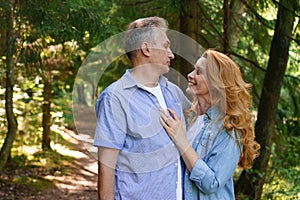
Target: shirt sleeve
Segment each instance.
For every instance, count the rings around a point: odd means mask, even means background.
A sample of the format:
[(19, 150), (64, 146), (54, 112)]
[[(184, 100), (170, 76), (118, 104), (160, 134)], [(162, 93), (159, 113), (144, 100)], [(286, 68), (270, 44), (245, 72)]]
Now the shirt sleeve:
[(223, 139), (216, 144), (211, 153), (209, 153), (207, 158), (203, 159), (199, 159), (194, 166), (191, 172), (190, 176), (190, 180), (194, 182), (197, 187), (204, 193), (210, 194), (216, 192), (220, 188), (224, 186), (233, 175), (237, 166), (240, 156), (240, 150), (236, 141), (235, 140), (234, 136), (230, 137), (226, 131), (222, 131), (223, 136), (218, 136)]
[(107, 92), (103, 92), (98, 99), (96, 106), (97, 125), (96, 126), (94, 141), (94, 146), (109, 147), (109, 148), (120, 149), (122, 148), (125, 140), (126, 134), (126, 122), (125, 113), (117, 97), (112, 93)]

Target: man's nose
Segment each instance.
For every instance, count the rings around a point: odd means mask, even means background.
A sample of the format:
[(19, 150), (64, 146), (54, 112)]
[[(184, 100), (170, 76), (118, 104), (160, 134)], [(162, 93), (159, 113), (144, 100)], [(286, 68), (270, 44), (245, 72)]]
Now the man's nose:
[(168, 56), (170, 59), (174, 59), (175, 57), (171, 49), (169, 47), (168, 52)]

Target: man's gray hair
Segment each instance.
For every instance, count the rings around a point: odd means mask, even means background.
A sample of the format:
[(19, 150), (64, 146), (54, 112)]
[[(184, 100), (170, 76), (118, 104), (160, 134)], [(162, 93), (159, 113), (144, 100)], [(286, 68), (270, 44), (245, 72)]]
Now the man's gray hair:
[(132, 60), (136, 55), (138, 49), (139, 50), (142, 43), (144, 42), (148, 42), (154, 44), (155, 44), (156, 35), (155, 34), (155, 29), (158, 28), (166, 31), (168, 27), (168, 24), (166, 20), (160, 17), (154, 16), (155, 17), (140, 18), (129, 24), (125, 35), (125, 50), (128, 57), (128, 58)]

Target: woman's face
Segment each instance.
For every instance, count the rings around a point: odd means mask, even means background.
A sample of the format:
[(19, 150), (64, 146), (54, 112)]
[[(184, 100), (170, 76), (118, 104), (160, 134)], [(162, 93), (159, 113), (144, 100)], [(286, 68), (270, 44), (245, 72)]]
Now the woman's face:
[(206, 80), (206, 69), (207, 63), (206, 58), (202, 57), (198, 59), (198, 60), (194, 66), (194, 70), (187, 75), (188, 79), (188, 85), (187, 92), (194, 95), (198, 97), (209, 97), (209, 92)]

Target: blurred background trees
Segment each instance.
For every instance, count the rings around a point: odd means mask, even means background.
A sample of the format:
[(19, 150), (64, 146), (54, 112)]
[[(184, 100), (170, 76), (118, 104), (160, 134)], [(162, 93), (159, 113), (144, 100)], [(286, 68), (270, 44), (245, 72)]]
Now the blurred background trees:
[[(51, 129), (51, 125), (74, 129), (72, 117), (72, 90), (77, 71), (88, 54), (93, 51), (93, 47), (112, 36), (125, 30), (127, 24), (138, 18), (157, 15), (166, 18), (169, 23), (169, 28), (185, 34), (198, 42), (204, 49), (213, 48), (225, 53), (234, 59), (240, 66), (245, 79), (252, 84), (253, 108), (257, 112), (256, 133), (257, 139), (262, 146), (261, 155), (256, 161), (253, 169), (245, 171), (237, 170), (236, 179), (236, 196), (241, 199), (274, 199), (279, 198), (288, 199), (299, 198), (300, 182), (299, 166), (300, 138), (300, 62), (300, 30), (299, 25), (300, 9), (299, 0), (255, 0), (251, 1), (241, 0), (168, 0), (164, 1), (156, 0), (151, 1), (133, 0), (84, 0), (69, 1), (61, 0), (48, 1), (44, 0), (0, 0), (0, 114), (0, 170), (5, 169), (6, 164), (13, 157), (21, 153), (15, 150), (21, 145), (38, 145), (45, 151), (51, 150), (51, 145), (55, 137)], [(89, 97), (85, 95), (86, 86), (84, 82), (76, 88), (78, 95), (73, 101), (87, 105), (87, 98), (95, 99), (104, 88), (121, 76), (128, 65), (126, 58), (122, 57), (107, 68), (98, 85), (93, 84), (93, 91)], [(174, 68), (184, 76), (191, 70), (193, 64), (180, 57), (175, 55)], [(195, 60), (198, 56), (190, 44), (180, 44), (180, 49)]]

